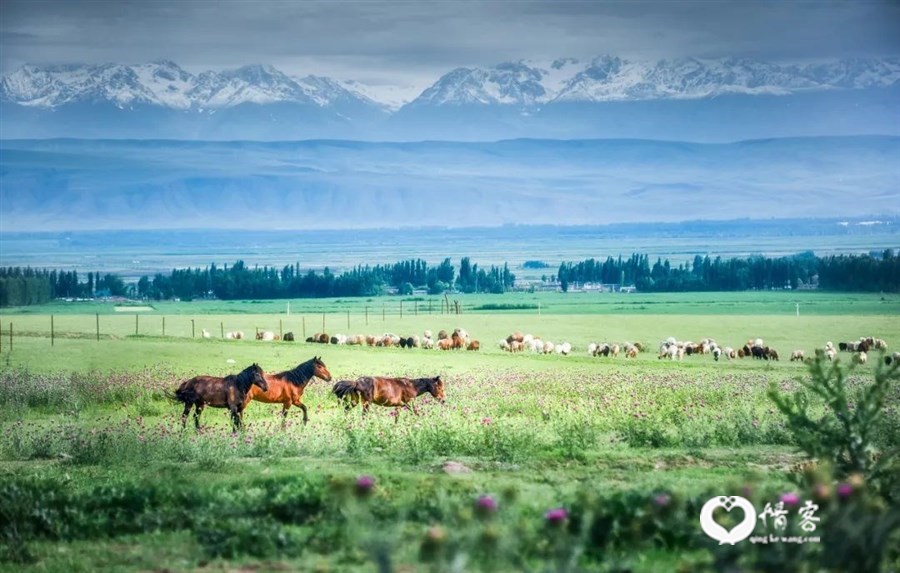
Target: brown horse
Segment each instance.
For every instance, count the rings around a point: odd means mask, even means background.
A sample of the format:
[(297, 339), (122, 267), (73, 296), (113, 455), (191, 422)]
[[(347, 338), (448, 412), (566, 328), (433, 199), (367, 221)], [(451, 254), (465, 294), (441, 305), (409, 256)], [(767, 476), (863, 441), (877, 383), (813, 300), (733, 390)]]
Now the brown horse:
[(398, 415), (401, 407), (411, 410), (415, 415), (419, 414), (410, 403), (414, 398), (427, 392), (442, 403), (445, 399), (443, 383), (439, 376), (432, 378), (411, 379), (407, 378), (362, 377), (354, 381), (343, 380), (336, 383), (332, 391), (338, 399), (344, 400), (346, 412), (358, 403), (362, 401), (364, 414), (371, 404), (396, 407)]
[(229, 375), (223, 378), (205, 375), (197, 376), (183, 382), (173, 394), (166, 393), (169, 398), (184, 404), (184, 409), (182, 417), (182, 426), (186, 427), (186, 420), (191, 408), (195, 408), (194, 420), (196, 429), (200, 429), (199, 418), (205, 406), (228, 408), (231, 413), (233, 428), (234, 432), (242, 428), (242, 414), (246, 405), (245, 399), (254, 385), (266, 391), (267, 387), (265, 375), (261, 367), (255, 363), (236, 375)]
[(314, 376), (326, 381), (331, 381), (332, 377), (326, 366), (319, 357), (315, 357), (289, 370), (275, 374), (266, 374), (265, 378), (268, 385), (267, 389), (262, 390), (254, 388), (246, 396), (244, 400), (244, 407), (252, 400), (268, 403), (283, 403), (283, 423), (286, 422), (288, 411), (292, 404), (302, 409), (304, 425), (308, 422), (307, 408), (302, 402), (302, 396), (306, 386)]

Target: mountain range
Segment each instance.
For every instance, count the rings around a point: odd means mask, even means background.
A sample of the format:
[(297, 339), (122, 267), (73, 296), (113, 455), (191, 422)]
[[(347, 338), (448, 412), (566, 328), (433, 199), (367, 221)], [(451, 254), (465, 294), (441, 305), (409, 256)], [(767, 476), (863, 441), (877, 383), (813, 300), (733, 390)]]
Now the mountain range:
[(602, 225), (611, 223), (784, 218), (894, 216), (900, 215), (900, 136), (860, 136), (753, 140), (724, 144), (637, 140), (509, 140), (494, 142), (374, 142), (315, 140), (293, 142), (116, 140), (0, 140), (0, 220), (2, 231), (128, 229), (229, 229), (242, 230), (387, 229), (383, 240), (393, 245), (417, 239), (402, 228), (427, 226), (458, 227), (512, 224)]
[(485, 68), (455, 68), (410, 101), (399, 101), (362, 82), (309, 75), (297, 78), (266, 65), (251, 65), (232, 70), (190, 73), (171, 61), (135, 64), (23, 66), (0, 80), (0, 139), (53, 137), (287, 140), (321, 138), (369, 140), (492, 140), (517, 137), (604, 138), (640, 138), (703, 141), (730, 141), (760, 137), (877, 134), (900, 135), (900, 58), (860, 59), (801, 64), (781, 64), (744, 59), (679, 59), (644, 62), (604, 55), (587, 61), (565, 58), (546, 62), (518, 61)]

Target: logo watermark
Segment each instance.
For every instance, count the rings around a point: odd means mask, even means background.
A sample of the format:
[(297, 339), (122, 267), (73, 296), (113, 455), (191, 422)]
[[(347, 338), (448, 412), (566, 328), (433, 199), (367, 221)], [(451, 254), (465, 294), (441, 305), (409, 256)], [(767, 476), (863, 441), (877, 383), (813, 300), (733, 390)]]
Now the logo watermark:
[[(751, 502), (741, 496), (721, 496), (713, 497), (705, 503), (700, 512), (700, 525), (706, 535), (722, 544), (734, 545), (749, 538), (751, 544), (791, 543), (799, 544), (820, 541), (819, 536), (794, 535), (783, 535), (787, 529), (790, 511), (784, 505), (798, 505), (799, 499), (793, 494), (787, 494), (775, 504), (767, 503), (759, 513)], [(815, 515), (819, 507), (811, 501), (807, 501), (796, 511), (799, 518), (799, 528), (806, 533), (814, 533), (820, 518)], [(719, 507), (730, 513), (735, 508), (743, 511), (743, 520), (729, 530), (714, 520), (713, 514)], [(757, 527), (757, 520), (765, 531), (765, 535), (752, 535)], [(770, 533), (773, 529), (777, 533)]]

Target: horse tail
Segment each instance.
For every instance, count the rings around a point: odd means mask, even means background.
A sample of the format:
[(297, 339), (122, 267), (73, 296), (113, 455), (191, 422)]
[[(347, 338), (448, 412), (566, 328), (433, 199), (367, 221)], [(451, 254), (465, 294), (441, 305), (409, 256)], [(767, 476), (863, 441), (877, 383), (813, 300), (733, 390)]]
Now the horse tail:
[(186, 403), (192, 403), (196, 400), (197, 396), (192, 387), (185, 383), (183, 383), (178, 389), (173, 392), (168, 391), (164, 391), (164, 395), (169, 399), (175, 402)]
[(332, 392), (340, 401), (346, 397), (351, 397), (354, 395), (359, 393), (359, 389), (356, 381), (342, 380), (334, 384)]

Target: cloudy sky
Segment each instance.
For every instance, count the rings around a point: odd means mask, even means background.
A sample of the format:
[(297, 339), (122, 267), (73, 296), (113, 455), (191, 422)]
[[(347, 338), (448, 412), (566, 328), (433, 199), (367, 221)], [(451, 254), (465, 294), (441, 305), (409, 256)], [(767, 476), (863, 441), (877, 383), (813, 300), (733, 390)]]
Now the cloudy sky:
[(319, 74), (377, 85), (423, 88), (454, 67), (492, 64), (517, 59), (589, 58), (605, 53), (636, 59), (739, 56), (778, 61), (900, 55), (900, 2), (893, 0), (802, 1), (736, 0), (576, 1), (554, 0), (439, 1), (419, 0), (400, 2), (350, 1), (311, 1), (99, 0), (1, 0), (0, 5), (0, 72), (7, 73), (26, 63), (138, 63), (167, 58), (194, 72), (258, 63), (271, 64), (293, 75)]

